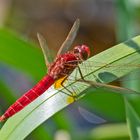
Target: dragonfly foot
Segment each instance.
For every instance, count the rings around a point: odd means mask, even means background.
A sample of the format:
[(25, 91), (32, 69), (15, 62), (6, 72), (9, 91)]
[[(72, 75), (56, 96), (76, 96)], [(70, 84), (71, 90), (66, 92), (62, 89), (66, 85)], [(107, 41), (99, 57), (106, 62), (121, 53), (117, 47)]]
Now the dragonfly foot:
[(68, 105), (69, 104), (74, 102), (78, 100), (78, 99), (77, 95), (72, 95), (68, 97), (67, 100)]

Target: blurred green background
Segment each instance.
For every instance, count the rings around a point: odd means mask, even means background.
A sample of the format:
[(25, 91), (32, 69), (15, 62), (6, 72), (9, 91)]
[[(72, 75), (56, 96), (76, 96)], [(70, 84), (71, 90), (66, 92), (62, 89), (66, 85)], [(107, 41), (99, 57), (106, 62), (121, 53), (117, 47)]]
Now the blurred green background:
[[(38, 32), (45, 36), (47, 43), (51, 50), (54, 57), (77, 17), (80, 19), (81, 23), (80, 29), (76, 39), (73, 45), (80, 44), (85, 44), (89, 45), (92, 51), (92, 56), (118, 43), (126, 40), (140, 33), (140, 0), (65, 0), (30, 0), (26, 1), (22, 0), (0, 0), (0, 75), (0, 108), (1, 114), (19, 97), (41, 79), (46, 73), (46, 68), (41, 50), (39, 46), (36, 34)], [(126, 124), (126, 110), (124, 99), (121, 95), (117, 95), (113, 93), (101, 90), (97, 90), (94, 94), (90, 94), (79, 101), (71, 105), (48, 120), (31, 133), (26, 139), (29, 140), (44, 140), (48, 139), (57, 140), (75, 140), (80, 139), (86, 140), (90, 139), (99, 140), (129, 140), (130, 138)], [(97, 125), (86, 120), (78, 111), (78, 106), (84, 107), (91, 112), (103, 117), (107, 122), (104, 124)], [(139, 83), (134, 83), (131, 82), (122, 84), (129, 87), (139, 90)], [(136, 110), (138, 110), (139, 102), (137, 101), (132, 104), (135, 104)]]

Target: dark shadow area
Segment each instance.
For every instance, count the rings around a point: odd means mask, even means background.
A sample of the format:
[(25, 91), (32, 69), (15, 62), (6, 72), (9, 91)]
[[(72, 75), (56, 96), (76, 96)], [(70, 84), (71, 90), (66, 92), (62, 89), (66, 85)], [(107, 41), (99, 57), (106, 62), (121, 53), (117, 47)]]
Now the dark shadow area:
[(99, 79), (103, 81), (105, 83), (111, 82), (117, 79), (118, 77), (115, 75), (111, 73), (107, 72), (103, 72), (98, 74)]
[(137, 50), (139, 54), (140, 52), (140, 47), (136, 42), (131, 39), (123, 43), (126, 45), (129, 47), (130, 47), (136, 50), (136, 52)]

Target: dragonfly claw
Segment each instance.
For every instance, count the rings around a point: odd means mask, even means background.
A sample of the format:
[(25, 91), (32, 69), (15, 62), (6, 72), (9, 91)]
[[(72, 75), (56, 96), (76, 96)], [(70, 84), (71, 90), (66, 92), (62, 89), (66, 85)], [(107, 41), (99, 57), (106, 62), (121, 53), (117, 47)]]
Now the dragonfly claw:
[(77, 95), (71, 95), (73, 96), (69, 96), (67, 99), (67, 103), (70, 104), (78, 100), (78, 99)]

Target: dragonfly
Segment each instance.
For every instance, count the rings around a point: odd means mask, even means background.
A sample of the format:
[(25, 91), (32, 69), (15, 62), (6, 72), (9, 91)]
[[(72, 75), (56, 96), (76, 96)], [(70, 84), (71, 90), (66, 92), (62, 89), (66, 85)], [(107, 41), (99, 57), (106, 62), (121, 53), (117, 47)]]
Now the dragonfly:
[[(78, 18), (73, 25), (67, 37), (61, 46), (54, 60), (50, 57), (50, 51), (48, 48), (46, 41), (42, 35), (38, 33), (37, 35), (40, 45), (41, 46), (45, 61), (48, 68), (48, 74), (43, 77), (35, 86), (20, 97), (16, 102), (12, 104), (0, 118), (0, 121), (3, 121), (14, 115), (20, 111), (29, 104), (44, 93), (46, 90), (54, 84), (55, 89), (59, 89), (60, 87), (64, 87), (70, 94), (67, 95), (71, 97), (72, 97), (72, 101), (75, 100), (75, 99), (77, 95), (73, 95), (73, 92), (68, 89), (64, 86), (65, 81), (66, 81), (75, 68), (78, 68), (81, 78), (78, 82), (83, 82), (93, 87), (101, 87), (109, 89), (114, 91), (126, 93), (130, 93), (130, 91), (137, 94), (137, 92), (132, 91), (134, 90), (127, 89), (120, 87), (108, 85), (100, 83), (93, 83), (95, 82), (85, 80), (80, 69), (79, 69), (78, 65), (88, 59), (90, 55), (90, 50), (88, 46), (86, 45), (79, 45), (75, 46), (73, 50), (69, 51), (68, 51), (72, 45), (73, 42), (77, 34), (78, 28), (79, 30), (80, 21)], [(81, 112), (85, 112), (85, 110), (81, 109), (80, 108)]]
[[(38, 33), (37, 35), (43, 52), (45, 59), (46, 64), (48, 67), (48, 74), (43, 77), (35, 86), (20, 97), (16, 102), (12, 104), (0, 118), (0, 121), (3, 121), (14, 115), (18, 112), (20, 111), (29, 104), (41, 95), (50, 87), (57, 81), (60, 79), (65, 79), (63, 80), (62, 81), (62, 85), (63, 87), (63, 82), (72, 72), (78, 65), (79, 61), (80, 63), (85, 60), (89, 57), (90, 53), (89, 47), (85, 45), (81, 45), (75, 46), (73, 50), (69, 51), (68, 52), (69, 46), (71, 46), (73, 42), (73, 41), (75, 38), (79, 27), (80, 21), (81, 20), (77, 19), (71, 29), (66, 39), (63, 43), (58, 52), (56, 57), (53, 62), (53, 63), (50, 64), (50, 62), (51, 58), (47, 58), (49, 51), (45, 45), (46, 45), (45, 40), (42, 35)], [(67, 62), (67, 66), (66, 64)]]

